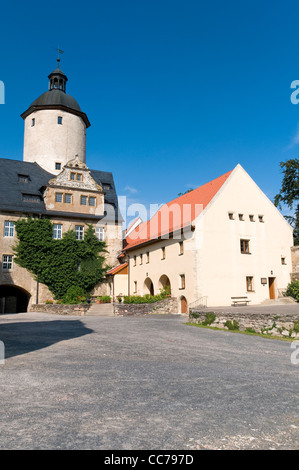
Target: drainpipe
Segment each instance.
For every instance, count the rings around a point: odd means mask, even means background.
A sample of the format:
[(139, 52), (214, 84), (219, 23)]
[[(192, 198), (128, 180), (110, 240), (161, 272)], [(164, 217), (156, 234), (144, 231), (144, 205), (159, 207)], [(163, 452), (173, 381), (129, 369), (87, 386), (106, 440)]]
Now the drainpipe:
[(37, 274), (37, 278), (36, 291), (36, 304), (38, 304), (39, 296), (39, 283), (38, 276)]

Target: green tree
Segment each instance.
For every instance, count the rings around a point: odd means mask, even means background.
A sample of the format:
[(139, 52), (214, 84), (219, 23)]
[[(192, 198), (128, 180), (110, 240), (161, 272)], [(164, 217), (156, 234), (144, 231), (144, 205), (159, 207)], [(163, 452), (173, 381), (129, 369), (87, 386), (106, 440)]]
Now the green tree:
[(70, 287), (76, 286), (88, 294), (97, 284), (101, 282), (108, 267), (104, 268), (105, 243), (98, 240), (95, 235), (92, 226), (89, 225), (85, 233), (84, 240), (76, 240), (75, 232), (71, 230), (65, 233), (62, 239), (53, 239), (53, 224), (47, 218), (37, 219), (28, 218), (17, 221), (15, 225), (18, 238), (18, 242), (14, 248), (15, 262), (20, 266), (32, 273), (34, 277), (47, 286), (56, 299), (62, 298), (66, 293)]
[(293, 227), (294, 229), (294, 244), (299, 245), (299, 159), (291, 159), (280, 163), (280, 166), (283, 170), (283, 179), (281, 189), (279, 193), (275, 196), (274, 200), (274, 204), (281, 209), (281, 205), (282, 203), (288, 206), (289, 209), (294, 210), (294, 215), (290, 216), (284, 216)]

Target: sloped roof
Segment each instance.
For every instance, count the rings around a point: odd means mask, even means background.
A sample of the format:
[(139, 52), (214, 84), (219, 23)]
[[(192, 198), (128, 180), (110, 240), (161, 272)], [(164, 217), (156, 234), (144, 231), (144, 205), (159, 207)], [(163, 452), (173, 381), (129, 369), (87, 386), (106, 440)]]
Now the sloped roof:
[(229, 177), (233, 170), (177, 198), (162, 206), (150, 220), (139, 225), (134, 231), (129, 234), (124, 241), (124, 251), (137, 247), (137, 246), (157, 239), (187, 227), (191, 225), (193, 221), (197, 218), (214, 197)]
[(115, 267), (106, 273), (106, 275), (114, 275), (118, 273), (124, 269), (124, 268), (128, 267), (128, 263), (124, 263), (122, 264), (121, 264)]

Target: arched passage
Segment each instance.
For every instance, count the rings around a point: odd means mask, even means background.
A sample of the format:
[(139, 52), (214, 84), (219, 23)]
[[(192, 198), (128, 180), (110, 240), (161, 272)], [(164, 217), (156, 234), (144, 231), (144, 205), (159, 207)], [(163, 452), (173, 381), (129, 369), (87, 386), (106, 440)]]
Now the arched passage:
[(166, 289), (170, 292), (168, 293), (171, 294), (171, 284), (169, 279), (167, 275), (166, 276), (165, 274), (161, 276), (159, 280), (159, 289)]
[(185, 296), (181, 296), (180, 299), (181, 314), (182, 313), (188, 313), (188, 307), (187, 300)]
[(7, 285), (0, 285), (0, 313), (14, 313), (27, 312), (28, 305), (30, 297), (29, 293), (20, 287)]
[(154, 294), (154, 286), (152, 281), (149, 277), (144, 281), (143, 292), (145, 294), (155, 295)]

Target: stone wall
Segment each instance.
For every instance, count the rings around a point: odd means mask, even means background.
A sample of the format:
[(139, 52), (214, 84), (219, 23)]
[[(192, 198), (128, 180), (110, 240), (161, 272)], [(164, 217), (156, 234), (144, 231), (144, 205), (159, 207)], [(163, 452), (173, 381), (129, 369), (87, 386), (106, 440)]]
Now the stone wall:
[(248, 312), (244, 313), (222, 312), (213, 312), (213, 308), (204, 310), (194, 310), (190, 312), (189, 317), (190, 322), (199, 324), (206, 320), (207, 313), (214, 313), (216, 317), (214, 322), (209, 326), (227, 329), (224, 325), (228, 320), (232, 322), (234, 320), (238, 322), (239, 330), (244, 331), (249, 327), (257, 333), (271, 334), (273, 336), (289, 337), (294, 338), (299, 338), (299, 333), (294, 332), (294, 322), (299, 321), (299, 315), (293, 314), (280, 314), (278, 315), (274, 313), (254, 313)]
[(167, 298), (169, 299), (164, 299), (154, 303), (136, 304), (124, 304), (120, 303), (120, 304), (116, 302), (114, 305), (115, 315), (123, 316), (127, 316), (134, 315), (134, 316), (150, 314), (178, 314), (178, 300), (175, 298)]
[(49, 313), (59, 315), (75, 315), (80, 316), (85, 315), (90, 307), (90, 304), (76, 304), (72, 305), (54, 304), (33, 304), (29, 309), (30, 312), (38, 312)]

